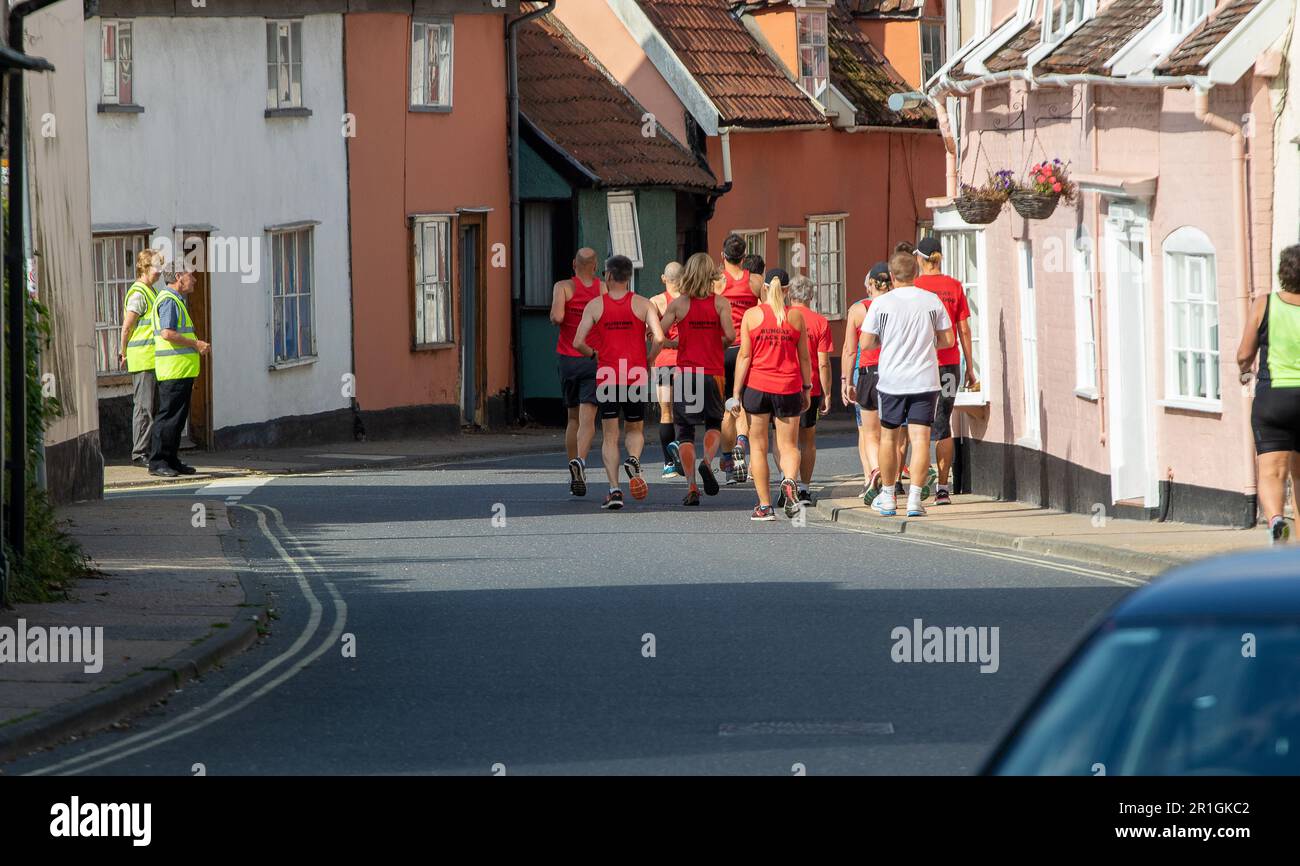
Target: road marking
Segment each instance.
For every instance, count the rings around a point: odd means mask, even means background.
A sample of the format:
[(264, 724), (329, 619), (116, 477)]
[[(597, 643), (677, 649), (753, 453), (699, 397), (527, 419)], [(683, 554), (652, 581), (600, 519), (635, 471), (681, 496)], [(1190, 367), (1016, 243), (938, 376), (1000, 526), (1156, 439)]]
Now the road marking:
[(833, 735), (837, 736), (892, 735), (895, 730), (891, 722), (842, 721), (824, 722), (778, 721), (764, 721), (747, 723), (725, 723), (719, 726), (718, 736), (766, 736), (779, 735), (818, 736)]
[[(280, 557), (294, 574), (298, 587), (310, 605), (309, 622), (288, 649), (226, 688), (211, 700), (149, 730), (143, 731), (111, 744), (34, 771), (26, 775), (44, 775), (64, 771), (73, 775), (97, 768), (193, 732), (239, 710), (293, 676), (331, 647), (336, 646), (346, 621), (347, 606), (330, 580), (323, 582), (334, 603), (336, 613), (334, 625), (326, 639), (311, 653), (278, 676), (235, 704), (205, 718), (198, 718), (266, 676), (299, 652), (319, 630), (324, 608), (308, 582), (306, 573), (269, 529), (263, 508), (270, 512), (285, 535), (290, 537), (280, 512), (271, 506), (240, 506), (257, 514), (259, 528)], [(318, 562), (295, 540), (300, 554), (318, 573), (322, 572)], [(192, 720), (196, 721), (187, 727), (181, 727)], [(101, 760), (85, 763), (102, 756)]]
[(242, 477), (217, 479), (195, 490), (195, 495), (224, 495), (226, 503), (230, 505), (237, 503), (239, 499), (271, 481), (273, 477), (268, 476)]
[(1148, 585), (1149, 579), (1141, 577), (1121, 575), (1080, 566), (1070, 565), (1032, 556), (1022, 555), (990, 549), (979, 549), (954, 543), (927, 539), (907, 538), (902, 534), (876, 531), (843, 525), (837, 522), (827, 519), (823, 521), (829, 526), (844, 531), (864, 534), (896, 540), (900, 542), (940, 547), (979, 556), (1017, 562), (1096, 578), (1121, 585), (1135, 587)]

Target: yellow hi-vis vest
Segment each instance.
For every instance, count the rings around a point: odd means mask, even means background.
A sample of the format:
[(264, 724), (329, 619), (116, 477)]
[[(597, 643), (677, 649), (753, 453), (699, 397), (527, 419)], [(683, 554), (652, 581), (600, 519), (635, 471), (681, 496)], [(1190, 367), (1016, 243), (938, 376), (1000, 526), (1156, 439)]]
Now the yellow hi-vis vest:
[(174, 345), (163, 338), (159, 312), (163, 303), (173, 300), (178, 311), (176, 332), (193, 340), (195, 333), (193, 321), (181, 296), (169, 288), (165, 288), (156, 295), (153, 319), (155, 346), (155, 370), (158, 381), (164, 381), (198, 377), (200, 370), (200, 355), (196, 348)]
[(126, 307), (133, 294), (139, 293), (143, 295), (147, 304), (145, 312), (140, 316), (128, 342), (125, 355), (128, 372), (132, 373), (153, 370), (155, 366), (155, 340), (153, 332), (153, 317), (156, 295), (151, 287), (140, 281), (135, 281), (127, 291), (124, 306), (124, 318), (129, 311)]

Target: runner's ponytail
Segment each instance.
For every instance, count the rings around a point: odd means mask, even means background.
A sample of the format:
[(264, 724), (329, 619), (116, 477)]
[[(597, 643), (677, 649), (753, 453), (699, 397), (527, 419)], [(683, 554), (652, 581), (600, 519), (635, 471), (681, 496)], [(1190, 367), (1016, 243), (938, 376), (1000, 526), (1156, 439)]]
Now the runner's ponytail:
[(777, 324), (784, 324), (786, 317), (785, 291), (782, 285), (780, 276), (775, 276), (767, 286), (767, 302), (773, 311)]

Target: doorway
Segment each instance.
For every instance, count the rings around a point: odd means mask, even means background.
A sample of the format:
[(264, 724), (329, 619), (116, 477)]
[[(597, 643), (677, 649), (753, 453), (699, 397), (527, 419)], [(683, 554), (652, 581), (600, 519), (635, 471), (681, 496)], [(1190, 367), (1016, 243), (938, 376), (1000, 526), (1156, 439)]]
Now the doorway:
[[(183, 236), (181, 248), (186, 254), (184, 261), (195, 267), (195, 289), (186, 301), (186, 306), (194, 323), (196, 337), (207, 342), (213, 342), (210, 279), (207, 258), (208, 232), (188, 232)], [(183, 438), (197, 448), (206, 451), (213, 450), (212, 360), (210, 355), (201, 359), (200, 373), (194, 384), (189, 417)]]
[(1108, 335), (1106, 380), (1109, 398), (1108, 422), (1112, 496), (1113, 501), (1138, 500), (1149, 507), (1157, 502), (1151, 469), (1151, 457), (1148, 381), (1147, 219), (1144, 207), (1133, 203), (1112, 201), (1105, 224), (1106, 255), (1108, 260), (1106, 310)]
[(484, 413), (486, 378), (485, 313), (484, 230), (482, 214), (462, 214), (459, 221), (459, 297), (461, 345), (460, 358), (462, 425), (484, 426)]

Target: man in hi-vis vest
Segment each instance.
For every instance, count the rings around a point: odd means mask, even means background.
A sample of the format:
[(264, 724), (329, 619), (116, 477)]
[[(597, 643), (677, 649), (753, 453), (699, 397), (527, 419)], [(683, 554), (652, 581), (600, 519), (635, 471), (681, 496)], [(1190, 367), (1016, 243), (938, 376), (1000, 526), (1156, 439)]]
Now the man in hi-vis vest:
[(194, 274), (189, 272), (170, 272), (166, 274), (167, 284), (157, 295), (154, 307), (155, 367), (159, 393), (159, 405), (153, 429), (149, 469), (151, 475), (170, 477), (195, 473), (195, 469), (180, 462), (178, 454), (180, 441), (189, 413), (193, 384), (200, 371), (200, 357), (209, 353), (209, 344), (195, 337), (194, 324), (184, 300), (194, 289), (196, 282)]
[(161, 273), (163, 258), (156, 249), (145, 249), (138, 254), (136, 264), (137, 278), (128, 290), (125, 298), (118, 361), (119, 367), (125, 365), (133, 381), (132, 447), (131, 458), (133, 463), (142, 467), (147, 466), (151, 445), (152, 428), (157, 406), (157, 382), (155, 374), (155, 342), (152, 317), (155, 298), (154, 286)]

